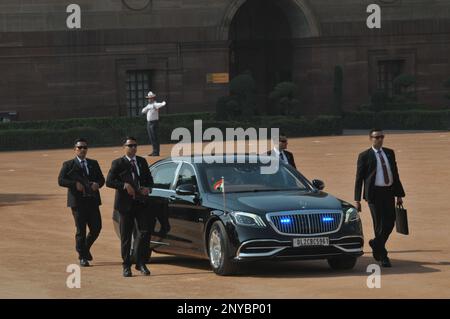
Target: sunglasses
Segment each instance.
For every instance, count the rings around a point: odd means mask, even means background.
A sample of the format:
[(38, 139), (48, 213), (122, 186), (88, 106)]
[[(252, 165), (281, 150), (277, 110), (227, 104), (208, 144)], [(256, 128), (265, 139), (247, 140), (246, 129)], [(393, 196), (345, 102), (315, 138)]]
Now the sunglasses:
[(126, 144), (128, 145), (124, 145), (130, 148), (133, 148), (139, 146), (136, 144)]
[(77, 149), (88, 149), (88, 147), (86, 146), (76, 146)]
[(372, 138), (377, 139), (384, 139), (384, 135), (381, 135), (377, 136), (372, 136)]
[(279, 140), (279, 142), (283, 143), (287, 143), (287, 140)]

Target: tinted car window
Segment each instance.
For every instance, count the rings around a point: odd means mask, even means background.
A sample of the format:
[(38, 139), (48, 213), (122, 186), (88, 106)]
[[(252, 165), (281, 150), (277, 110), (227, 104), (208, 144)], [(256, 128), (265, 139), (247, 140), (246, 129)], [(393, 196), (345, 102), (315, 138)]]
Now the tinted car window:
[(181, 168), (178, 176), (176, 185), (177, 187), (181, 185), (188, 184), (192, 184), (196, 186), (197, 186), (197, 182), (196, 178), (195, 173), (191, 165), (184, 163)]
[(172, 163), (162, 164), (153, 169), (152, 170), (152, 174), (154, 182), (154, 188), (166, 189), (170, 189), (170, 187), (174, 179), (176, 171), (177, 166), (178, 168), (178, 163), (176, 163), (170, 162)]
[(223, 175), (225, 182), (225, 192), (265, 191), (263, 190), (309, 190), (309, 186), (307, 186), (307, 182), (301, 179), (290, 169), (285, 165), (280, 165), (279, 169), (273, 174), (261, 174), (261, 164), (245, 163), (214, 163), (216, 164), (202, 165), (201, 167), (207, 187), (210, 192), (219, 192), (213, 189), (213, 185), (220, 180)]

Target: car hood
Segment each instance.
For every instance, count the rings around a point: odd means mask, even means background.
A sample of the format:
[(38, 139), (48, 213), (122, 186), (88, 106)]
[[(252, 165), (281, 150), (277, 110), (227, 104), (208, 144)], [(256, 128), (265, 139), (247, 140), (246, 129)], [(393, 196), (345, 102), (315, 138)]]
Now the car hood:
[[(295, 210), (323, 209), (332, 210), (341, 210), (343, 201), (325, 192), (319, 192), (315, 193), (311, 192), (287, 191), (285, 192), (269, 192), (247, 193), (226, 193), (225, 198), (226, 210), (240, 211), (265, 214), (263, 213), (280, 211)], [(208, 194), (208, 201), (214, 204), (215, 208), (223, 210), (223, 194)]]

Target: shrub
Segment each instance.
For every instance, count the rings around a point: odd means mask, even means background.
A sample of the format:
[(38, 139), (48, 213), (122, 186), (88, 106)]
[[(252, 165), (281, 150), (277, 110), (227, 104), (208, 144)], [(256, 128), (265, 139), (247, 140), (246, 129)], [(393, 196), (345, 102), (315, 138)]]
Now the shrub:
[(416, 99), (415, 93), (413, 87), (416, 83), (416, 79), (413, 75), (407, 74), (401, 74), (395, 78), (393, 82), (394, 88), (396, 93), (393, 98), (393, 102), (405, 103), (406, 102), (411, 101)]
[[(16, 122), (0, 123), (0, 130), (17, 129), (48, 129), (59, 130), (72, 128), (91, 127), (101, 129), (133, 127), (144, 125), (145, 127), (146, 119), (143, 117), (112, 117), (90, 118), (80, 118), (57, 120), (35, 121), (22, 121)], [(173, 123), (183, 121), (191, 121), (195, 119), (209, 120), (214, 118), (214, 114), (205, 112), (197, 113), (187, 113), (160, 115), (161, 123)]]
[[(74, 127), (62, 129), (47, 128), (15, 129), (0, 130), (0, 150), (25, 150), (38, 149), (71, 148), (74, 139), (81, 136), (88, 139), (91, 146), (119, 146), (123, 137), (129, 135), (135, 136), (140, 144), (148, 144), (148, 139), (145, 122), (135, 121), (121, 122), (121, 119), (110, 119), (109, 124), (104, 118), (97, 122), (91, 118), (92, 122), (102, 123), (102, 127)], [(310, 119), (279, 116), (273, 117), (253, 116), (240, 121), (222, 121), (209, 118), (203, 119), (203, 128), (216, 127), (222, 130), (225, 137), (225, 128), (230, 127), (234, 128), (238, 127), (273, 128), (278, 127), (291, 137), (321, 135), (336, 135), (342, 133), (341, 117), (321, 117)], [(160, 122), (159, 135), (162, 143), (175, 143), (171, 139), (172, 130), (178, 127), (186, 127), (193, 135), (194, 124), (193, 119), (189, 116), (186, 118), (180, 117), (176, 120)], [(61, 121), (66, 124), (70, 122), (80, 124), (76, 121)], [(127, 125), (120, 126), (119, 122)]]
[(297, 86), (292, 82), (281, 82), (275, 86), (274, 90), (270, 93), (269, 97), (271, 100), (275, 110), (276, 110), (276, 114), (283, 115), (289, 115), (300, 116), (300, 104), (299, 100), (295, 98), (297, 91)]
[(422, 130), (446, 130), (450, 129), (450, 111), (430, 111), (415, 110), (411, 111), (401, 111), (365, 112), (353, 112), (345, 113), (343, 121), (343, 127), (346, 129), (369, 129), (373, 127), (381, 127), (385, 129), (399, 129)]
[(233, 115), (236, 119), (241, 116), (249, 116), (253, 115), (257, 113), (256, 106), (256, 83), (251, 74), (249, 70), (232, 79), (229, 86), (230, 88), (230, 95), (232, 99), (227, 105), (233, 109)]

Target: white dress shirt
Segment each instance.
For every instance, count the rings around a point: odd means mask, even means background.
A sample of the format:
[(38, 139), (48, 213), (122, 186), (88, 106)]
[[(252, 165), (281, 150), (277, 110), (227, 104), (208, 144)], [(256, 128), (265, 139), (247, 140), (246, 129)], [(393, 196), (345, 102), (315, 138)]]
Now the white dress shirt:
[(88, 175), (90, 174), (89, 172), (88, 163), (87, 165), (87, 161), (86, 159), (82, 160), (84, 159), (80, 159), (77, 155), (77, 158), (81, 167), (83, 168), (83, 164), (82, 162), (84, 161), (84, 166), (86, 170)]
[(142, 114), (146, 114), (147, 116), (147, 120), (148, 122), (151, 121), (159, 120), (159, 109), (167, 104), (166, 103), (164, 100), (162, 103), (155, 102), (151, 103), (150, 103), (145, 107), (142, 110)]
[(378, 150), (373, 147), (372, 148), (375, 153), (375, 156), (377, 160), (377, 165), (375, 182), (375, 186), (385, 187), (387, 186), (391, 186), (393, 183), (393, 175), (390, 166), (389, 161), (385, 153), (381, 147), (380, 149), (382, 157), (383, 155), (384, 161), (385, 161), (389, 179), (389, 184), (385, 184), (382, 164), (378, 152)]
[[(280, 151), (278, 148), (274, 147), (272, 151), (272, 153), (274, 153), (278, 159), (280, 159), (287, 164), (289, 164), (288, 161), (288, 160), (284, 152), (285, 151)], [(281, 157), (280, 155), (281, 153)]]

